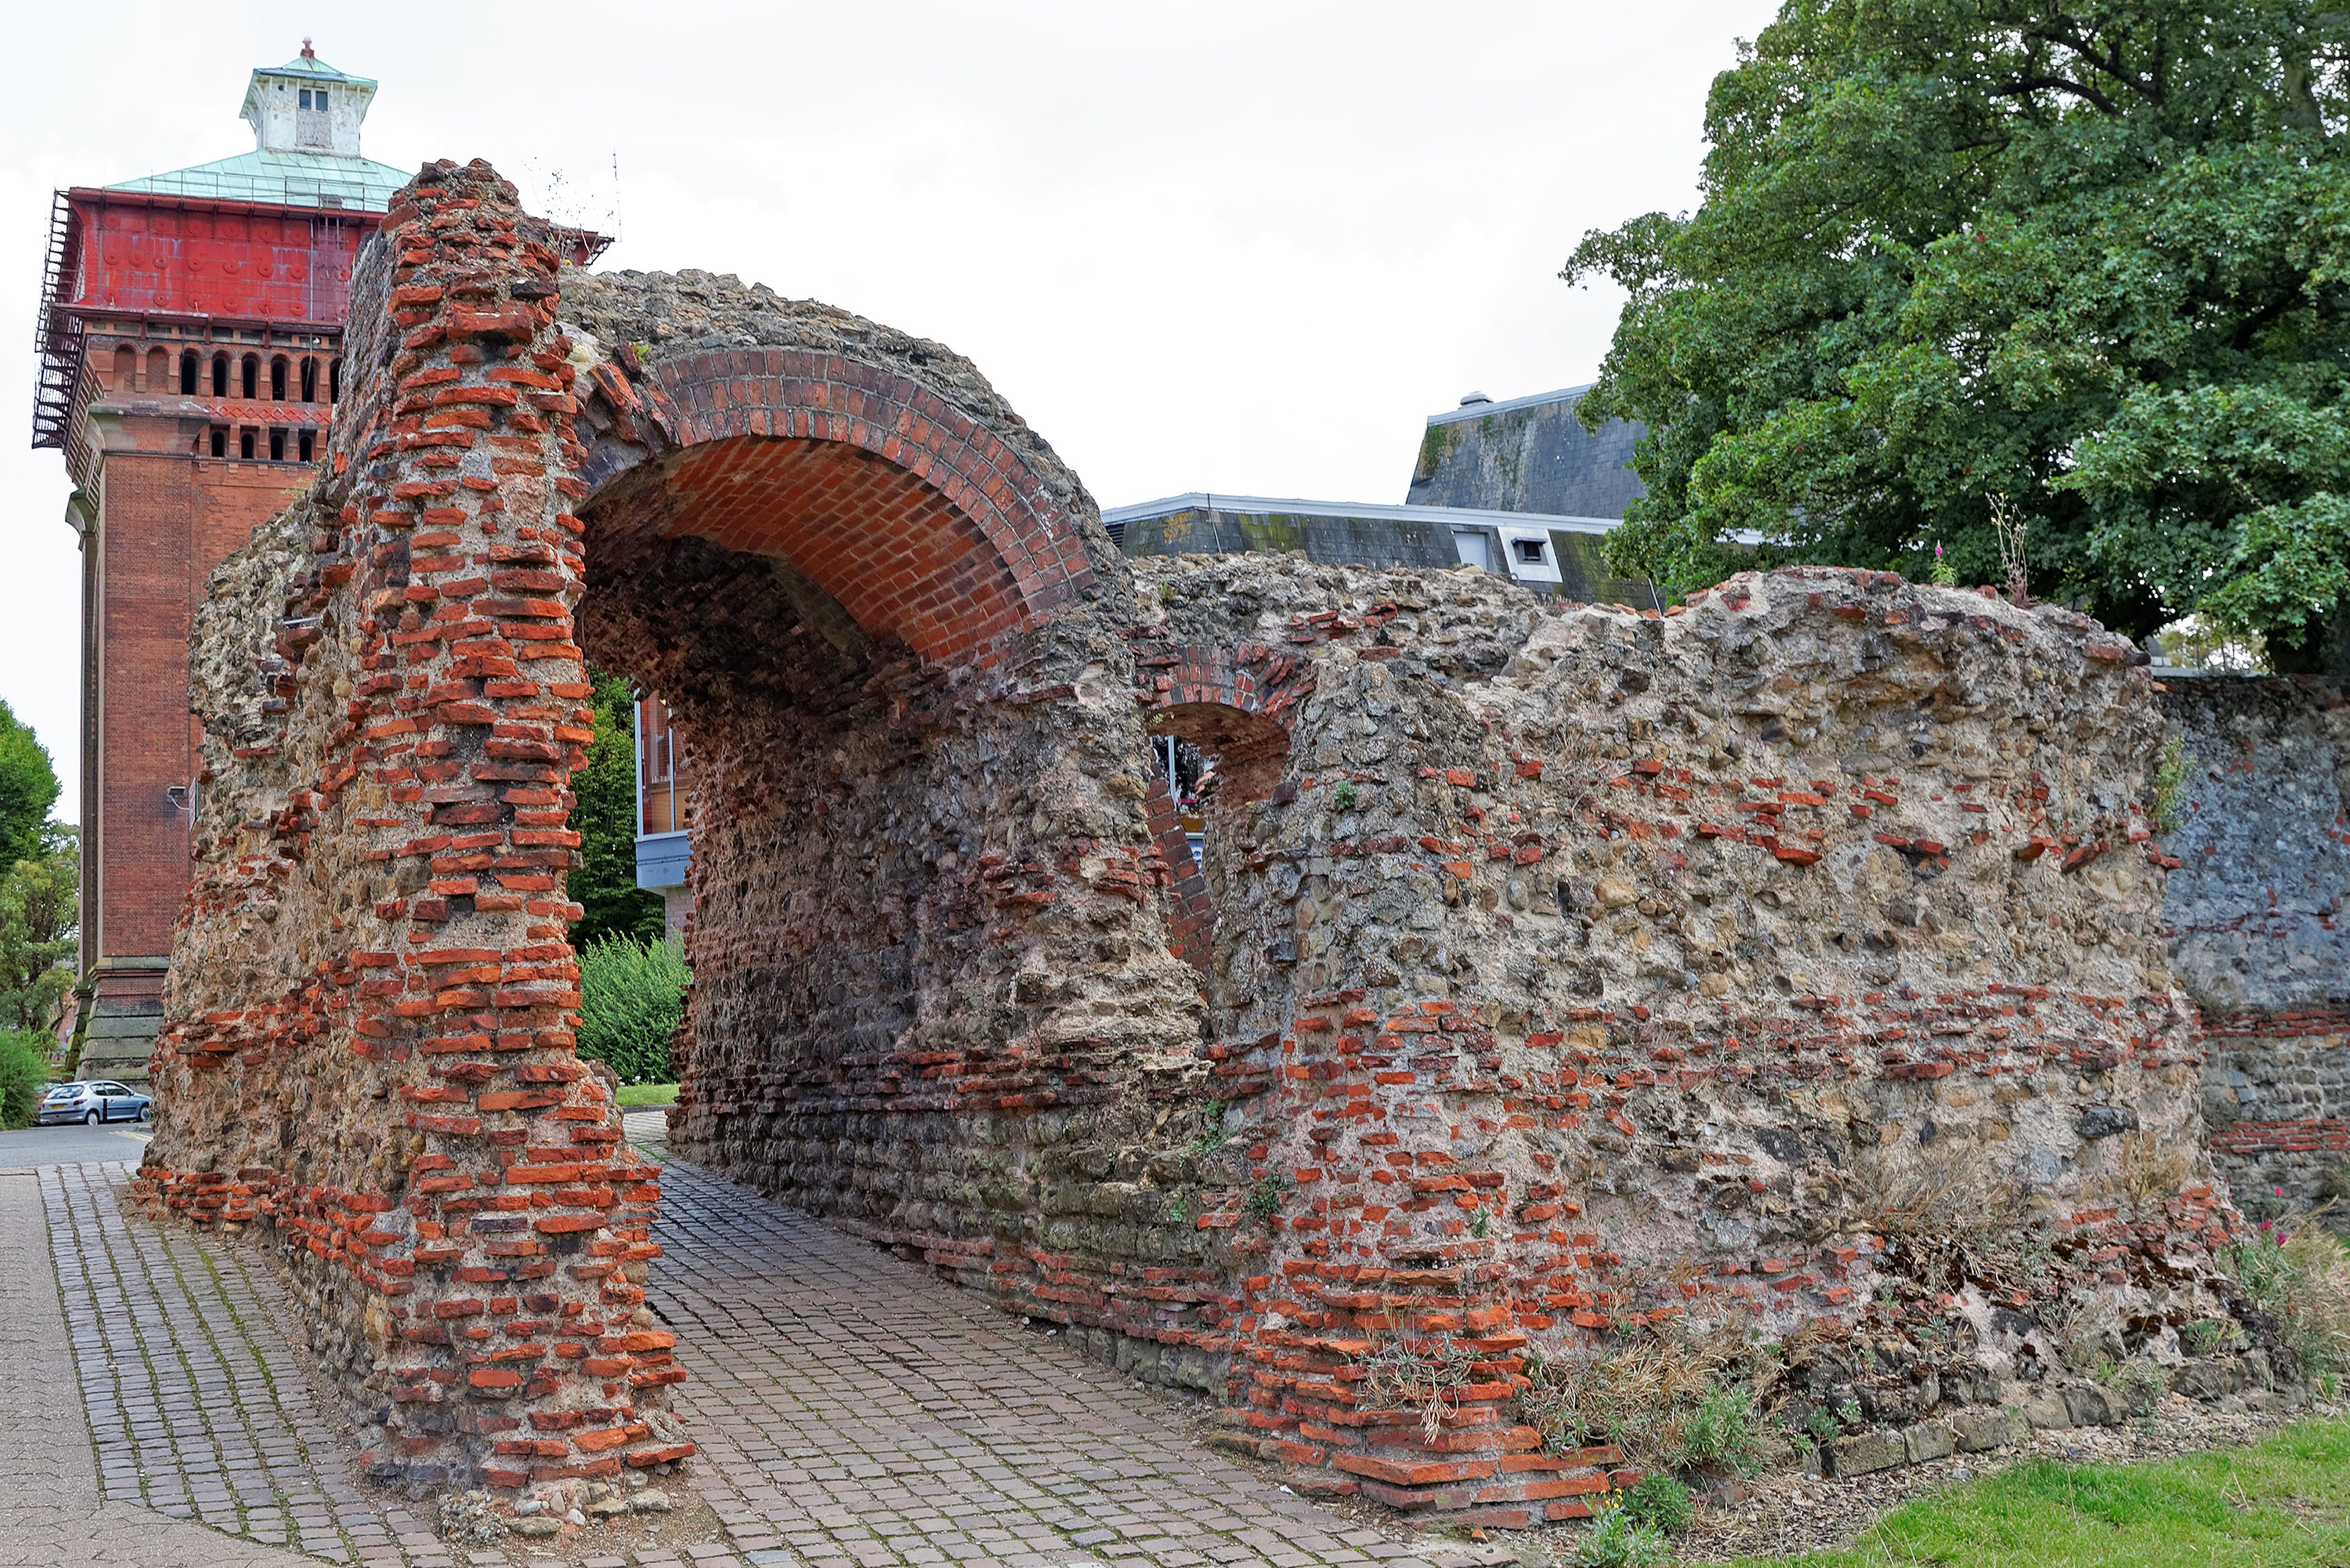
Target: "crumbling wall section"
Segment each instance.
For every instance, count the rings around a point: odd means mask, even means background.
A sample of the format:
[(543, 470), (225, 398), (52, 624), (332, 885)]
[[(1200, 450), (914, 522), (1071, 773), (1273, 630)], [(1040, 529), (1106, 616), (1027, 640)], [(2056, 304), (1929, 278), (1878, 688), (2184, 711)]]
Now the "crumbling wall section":
[(2247, 1208), (2304, 1209), (2339, 1196), (2350, 1171), (2350, 711), (2340, 682), (2303, 677), (2202, 676), (2174, 679), (2160, 701), (2181, 754), (2176, 830), (2166, 840), (2181, 864), (2169, 878), (2163, 913), (2178, 983), (2199, 1003), (2206, 1052), (2204, 1110), (2215, 1155)]
[[(1477, 575), (1349, 572), (1263, 557), (1136, 564), (1163, 647), (1267, 645), (1312, 661), (1287, 778), (1210, 842), (1219, 925), (1211, 988), (1227, 1133), (1247, 1154), (1246, 1185), (1215, 1195), (1209, 1221), (1264, 1241), (1241, 1320), (1239, 1391), (1265, 1452), (1339, 1469), (1383, 1501), (1470, 1510), (1501, 1523), (1576, 1515), (1607, 1481), (1612, 1449), (1557, 1452), (1521, 1419), (1513, 1397), (1528, 1350), (1571, 1360), (1624, 1332), (1791, 1334), (1813, 1319), (1874, 1338), (1879, 1355), (1818, 1367), (1820, 1402), (1851, 1399), (1885, 1424), (2080, 1378), (2013, 1273), (1942, 1274), (1928, 1232), (1974, 1224), (2055, 1250), (2070, 1291), (2102, 1299), (2144, 1346), (2179, 1358), (2178, 1330), (2216, 1306), (2194, 1282), (2230, 1220), (2202, 1153), (2193, 1017), (2168, 981), (2158, 919), (2164, 866), (2144, 815), (2160, 722), (2128, 645), (2076, 617), (1866, 574), (1797, 569), (1737, 577), (1669, 615), (1543, 607)], [(1366, 1397), (1363, 1365), (1383, 1345), (1446, 1343), (1472, 1351), (1480, 1371), (1432, 1445), (1409, 1412)]]
[(671, 1465), (693, 1452), (660, 1409), (674, 1343), (642, 1303), (656, 1172), (627, 1147), (608, 1087), (574, 1057), (577, 971), (566, 941), (568, 777), (589, 737), (587, 686), (569, 620), (580, 587), (566, 355), (553, 316), (556, 261), (488, 166), (439, 163), (396, 197), (359, 272), (327, 476), (220, 569), (193, 631), (192, 700), (206, 726), (192, 887), (180, 922), (156, 1071), (161, 1117), (137, 1179), (149, 1203), (204, 1224), (265, 1227), (287, 1264), (314, 1340), (373, 1439), (369, 1469), (411, 1486), (526, 1482)]

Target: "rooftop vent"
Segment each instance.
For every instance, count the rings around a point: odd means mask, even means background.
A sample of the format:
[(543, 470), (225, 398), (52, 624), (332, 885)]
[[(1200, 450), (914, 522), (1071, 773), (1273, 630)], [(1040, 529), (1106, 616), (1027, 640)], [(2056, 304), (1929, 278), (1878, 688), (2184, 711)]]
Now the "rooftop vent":
[(1464, 407), (1479, 404), (1492, 403), (1493, 400), (1487, 394), (1479, 390), (1472, 390), (1460, 399), (1460, 406)]

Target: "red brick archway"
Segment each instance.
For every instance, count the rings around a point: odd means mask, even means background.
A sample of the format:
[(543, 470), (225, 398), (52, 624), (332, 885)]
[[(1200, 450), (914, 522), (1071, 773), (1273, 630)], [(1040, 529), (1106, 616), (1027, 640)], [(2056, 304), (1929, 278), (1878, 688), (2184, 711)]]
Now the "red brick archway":
[[(700, 536), (726, 549), (785, 558), (836, 598), (868, 633), (899, 639), (931, 662), (993, 665), (1009, 637), (1091, 587), (1095, 574), (1070, 514), (1009, 444), (930, 389), (894, 372), (835, 354), (780, 348), (710, 350), (659, 359), (625, 374), (608, 362), (596, 370), (589, 414), (642, 449), (678, 449), (662, 472), (673, 499), (661, 529), (668, 537)], [(635, 464), (590, 465), (591, 477), (608, 483)]]

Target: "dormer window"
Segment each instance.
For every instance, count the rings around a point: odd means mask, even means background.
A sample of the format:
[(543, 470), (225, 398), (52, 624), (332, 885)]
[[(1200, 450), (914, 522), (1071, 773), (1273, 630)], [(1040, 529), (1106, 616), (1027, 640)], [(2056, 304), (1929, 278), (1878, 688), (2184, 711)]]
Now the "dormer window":
[(328, 92), (325, 89), (301, 89), (299, 96), (299, 109), (307, 110), (326, 110), (328, 107)]

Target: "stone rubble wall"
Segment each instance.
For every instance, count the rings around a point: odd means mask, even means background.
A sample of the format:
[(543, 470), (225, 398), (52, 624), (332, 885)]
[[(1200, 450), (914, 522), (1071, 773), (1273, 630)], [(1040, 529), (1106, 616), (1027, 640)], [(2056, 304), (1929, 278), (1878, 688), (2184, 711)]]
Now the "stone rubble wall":
[(2339, 680), (2241, 676), (2174, 678), (2159, 702), (2188, 764), (2178, 806), (2178, 826), (2166, 840), (2182, 865), (2170, 876), (2163, 912), (2178, 983), (2199, 1004), (2206, 1059), (2203, 1108), (2215, 1157), (2247, 1206), (2302, 1210), (2339, 1196), (2350, 1170), (2350, 919), (2344, 913), (2350, 880), (2350, 708)]
[(284, 1255), (317, 1347), (369, 1432), (370, 1472), (410, 1486), (525, 1482), (670, 1466), (694, 1451), (660, 1407), (681, 1371), (643, 1300), (656, 1169), (628, 1148), (608, 1088), (573, 1053), (577, 971), (567, 941), (567, 777), (590, 737), (588, 686), (569, 622), (582, 569), (570, 446), (571, 374), (553, 315), (557, 259), (488, 166), (438, 163), (396, 198), (355, 282), (346, 383), (321, 480), (217, 572), (192, 635), (192, 701), (206, 725), (192, 886), (179, 924), (156, 1073), (161, 1119), (136, 1180), (150, 1205), (224, 1228), (263, 1223)]
[[(1350, 1474), (1367, 1496), (1512, 1522), (1576, 1515), (1607, 1480), (1607, 1451), (1546, 1452), (1510, 1400), (1523, 1353), (1570, 1354), (1630, 1326), (1727, 1327), (1779, 1340), (1814, 1318), (1863, 1324), (1907, 1261), (1883, 1258), (1881, 1210), (1903, 1193), (1953, 1191), (2080, 1259), (2085, 1281), (2178, 1359), (2178, 1330), (2215, 1307), (2193, 1279), (2230, 1219), (2202, 1152), (2194, 1015), (2168, 981), (2158, 921), (2165, 866), (2143, 815), (2161, 724), (2128, 645), (2076, 617), (1868, 574), (1795, 569), (1736, 577), (1671, 614), (1555, 610), (1478, 574), (1373, 573), (1247, 557), (1138, 563), (1146, 670), (1217, 647), (1302, 660), (1287, 776), (1262, 798), (1213, 818), (1207, 868), (1219, 921), (1210, 987), (1225, 1133), (1247, 1152), (1249, 1187), (1216, 1199), (1202, 1221), (1250, 1239), (1234, 1378), (1263, 1451)], [(2024, 1391), (2056, 1367), (2050, 1336), (2009, 1313), (2010, 1296), (1970, 1284), (1939, 1309), (1968, 1322), (1975, 1351), (1869, 1395), (1872, 1418), (1916, 1421), (1941, 1401)], [(1448, 1334), (1488, 1359), (1433, 1455), (1409, 1412), (1362, 1408), (1360, 1361), (1382, 1342)]]

